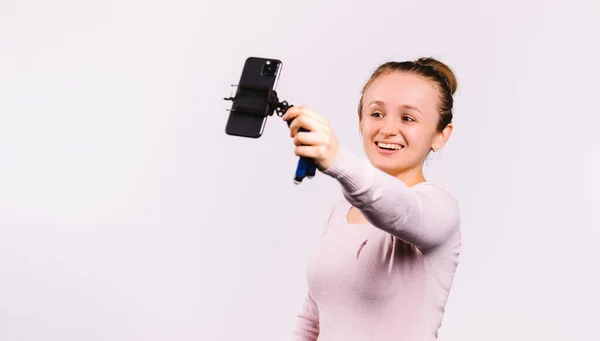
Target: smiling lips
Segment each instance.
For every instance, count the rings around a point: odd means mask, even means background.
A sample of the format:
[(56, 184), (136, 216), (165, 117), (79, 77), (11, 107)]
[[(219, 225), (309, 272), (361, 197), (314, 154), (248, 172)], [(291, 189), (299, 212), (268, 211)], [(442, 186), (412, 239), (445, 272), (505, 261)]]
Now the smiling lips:
[(392, 153), (396, 151), (400, 150), (404, 148), (404, 146), (400, 144), (393, 143), (375, 142), (375, 143), (380, 151), (386, 153)]

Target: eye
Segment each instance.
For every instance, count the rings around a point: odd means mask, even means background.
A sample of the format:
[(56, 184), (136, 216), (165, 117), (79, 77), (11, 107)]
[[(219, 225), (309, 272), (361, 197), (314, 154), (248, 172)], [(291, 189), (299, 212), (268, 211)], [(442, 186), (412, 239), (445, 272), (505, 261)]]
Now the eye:
[(410, 122), (415, 122), (415, 120), (410, 116), (403, 116), (403, 120)]
[(384, 116), (380, 113), (378, 112), (374, 112), (370, 115), (373, 117), (374, 117), (378, 118)]

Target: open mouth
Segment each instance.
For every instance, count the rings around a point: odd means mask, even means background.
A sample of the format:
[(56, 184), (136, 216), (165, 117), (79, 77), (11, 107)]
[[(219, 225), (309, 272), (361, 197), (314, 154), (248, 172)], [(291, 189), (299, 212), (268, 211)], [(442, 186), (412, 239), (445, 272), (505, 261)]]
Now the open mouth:
[(375, 142), (375, 143), (379, 149), (389, 151), (393, 151), (400, 150), (404, 148), (404, 146), (400, 144), (390, 143)]

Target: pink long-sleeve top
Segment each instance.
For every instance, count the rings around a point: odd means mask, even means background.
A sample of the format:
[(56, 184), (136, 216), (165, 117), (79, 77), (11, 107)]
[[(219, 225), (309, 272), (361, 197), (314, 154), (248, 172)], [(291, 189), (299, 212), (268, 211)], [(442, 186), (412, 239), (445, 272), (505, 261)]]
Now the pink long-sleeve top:
[[(436, 341), (459, 258), (461, 247), (460, 218), (458, 203), (451, 194), (437, 185), (425, 182), (409, 187), (399, 180), (377, 169), (367, 161), (359, 158), (342, 147), (332, 167), (323, 172), (339, 181), (344, 197), (333, 207), (320, 246), (308, 264), (307, 273), (308, 292), (293, 330), (293, 341)], [(363, 224), (348, 223), (347, 214), (353, 205), (360, 210), (368, 222)]]

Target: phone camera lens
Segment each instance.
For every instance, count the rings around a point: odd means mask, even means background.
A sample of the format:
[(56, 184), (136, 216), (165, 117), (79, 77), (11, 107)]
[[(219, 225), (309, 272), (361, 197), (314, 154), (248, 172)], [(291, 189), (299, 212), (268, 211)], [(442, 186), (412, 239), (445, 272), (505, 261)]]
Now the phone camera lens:
[(266, 61), (262, 68), (262, 75), (265, 76), (270, 77), (274, 77), (276, 72), (276, 66), (275, 64), (270, 62), (271, 61)]

